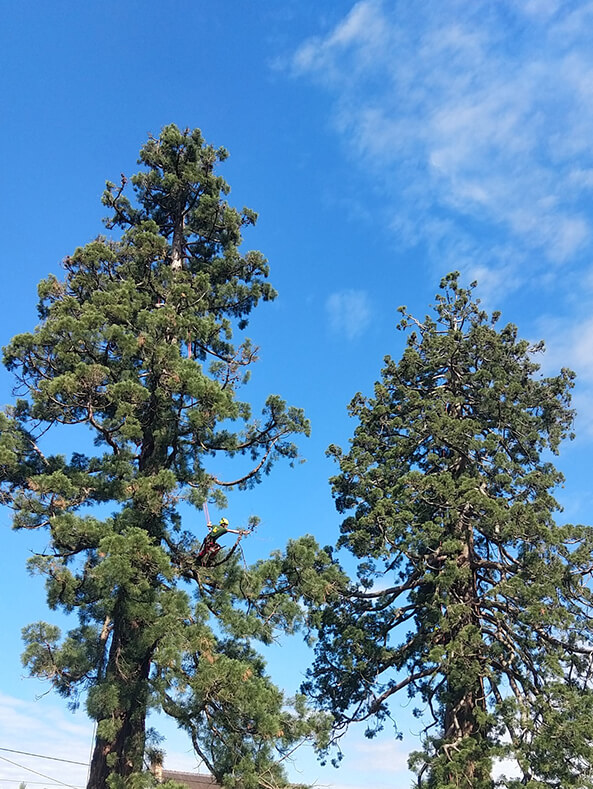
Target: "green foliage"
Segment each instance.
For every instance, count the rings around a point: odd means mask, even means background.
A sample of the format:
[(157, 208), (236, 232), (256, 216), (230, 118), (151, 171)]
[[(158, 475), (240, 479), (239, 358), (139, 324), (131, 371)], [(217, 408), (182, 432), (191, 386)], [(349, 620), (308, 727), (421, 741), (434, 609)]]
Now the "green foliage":
[(389, 699), (403, 689), (417, 704), (416, 716), (428, 720), (423, 749), (410, 760), (418, 775), (418, 786), (433, 789), (491, 789), (493, 759), (514, 758), (523, 772), (523, 782), (501, 779), (499, 786), (593, 787), (591, 587), (593, 531), (590, 527), (555, 524), (554, 515), (559, 509), (552, 492), (564, 479), (548, 459), (571, 430), (570, 391), (574, 374), (564, 369), (555, 377), (540, 376), (533, 354), (543, 349), (518, 338), (515, 326), (497, 327), (498, 315), (488, 316), (452, 273), (443, 282), (433, 315), (417, 321), (403, 307), (400, 329), (411, 330), (403, 356), (397, 363), (388, 357), (372, 398), (356, 395), (349, 408), (358, 423), (348, 452), (329, 447), (341, 469), (332, 484), (338, 510), (345, 514), (339, 543), (358, 559), (358, 582), (311, 615), (320, 635), (316, 660), (306, 690), (335, 715), (338, 731), (354, 720), (367, 720), (371, 737), (391, 715)]
[[(65, 259), (63, 280), (51, 275), (39, 284), (39, 326), (15, 337), (5, 350), (5, 365), (15, 374), (23, 399), (0, 417), (0, 470), (3, 501), (14, 509), (14, 528), (47, 530), (49, 550), (30, 559), (30, 571), (46, 576), (49, 607), (77, 613), (79, 624), (63, 637), (55, 626), (41, 622), (25, 628), (24, 665), (76, 705), (84, 691), (87, 710), (99, 725), (89, 787), (141, 785), (147, 709), (164, 707), (186, 727), (217, 779), (256, 785), (259, 775), (269, 770), (280, 783), (283, 771), (273, 761), (315, 731), (327, 728), (321, 717), (310, 716), (299, 700), (293, 711), (265, 673), (264, 664), (249, 644), (253, 638), (269, 643), (278, 630), (295, 630), (302, 618), (296, 585), (273, 574), (287, 557), (247, 570), (237, 560), (240, 533), (233, 546), (229, 539), (213, 567), (204, 567), (198, 557), (205, 530), (200, 507), (208, 500), (224, 506), (224, 490), (257, 484), (277, 459), (297, 457), (292, 435), (310, 430), (302, 411), (271, 394), (257, 419), (238, 395), (258, 354), (248, 339), (235, 346), (233, 334), (246, 326), (252, 308), (276, 295), (267, 281), (268, 263), (259, 252), (242, 252), (242, 231), (257, 220), (251, 209), (235, 210), (225, 199), (230, 189), (215, 169), (227, 154), (206, 144), (199, 131), (181, 131), (171, 124), (139, 152), (143, 170), (116, 186), (109, 182), (102, 201), (111, 213), (105, 224), (117, 237), (100, 236)], [(71, 426), (84, 426), (95, 452), (83, 445), (70, 457), (41, 451)], [(220, 456), (239, 465), (235, 477), (225, 481), (213, 472)]]

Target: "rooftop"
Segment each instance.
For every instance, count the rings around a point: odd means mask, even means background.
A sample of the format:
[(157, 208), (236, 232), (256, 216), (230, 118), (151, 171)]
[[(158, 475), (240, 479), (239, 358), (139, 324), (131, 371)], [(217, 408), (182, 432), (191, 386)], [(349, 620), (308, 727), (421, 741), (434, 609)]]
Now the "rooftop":
[(211, 775), (199, 774), (199, 773), (176, 771), (163, 769), (162, 774), (164, 780), (173, 780), (185, 784), (190, 789), (204, 789), (209, 786), (212, 789), (219, 789), (219, 786)]

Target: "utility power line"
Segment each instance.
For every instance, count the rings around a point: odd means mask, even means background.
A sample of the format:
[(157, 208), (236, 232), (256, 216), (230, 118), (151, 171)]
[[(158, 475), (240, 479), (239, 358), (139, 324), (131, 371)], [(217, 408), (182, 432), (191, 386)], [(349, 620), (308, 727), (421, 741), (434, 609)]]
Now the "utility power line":
[(7, 762), (12, 765), (37, 775), (46, 779), (52, 783), (67, 787), (71, 789), (81, 789), (77, 786), (73, 785), (63, 782), (56, 778), (51, 777), (23, 765), (17, 763), (5, 757), (0, 756), (0, 760)]
[(77, 761), (55, 757), (43, 755), (2, 747), (0, 747), (0, 751), (8, 752), (16, 754), (25, 755), (33, 757), (38, 758), (56, 761), (88, 767), (88, 763), (85, 763)]
[[(0, 777), (0, 786), (4, 783), (16, 783), (20, 784), (25, 782), (20, 779), (12, 779), (8, 778)], [(47, 787), (49, 782), (45, 781), (42, 782), (38, 781), (34, 781), (26, 780), (26, 786), (37, 785), (41, 785)], [(82, 787), (78, 787), (77, 789), (82, 789)]]

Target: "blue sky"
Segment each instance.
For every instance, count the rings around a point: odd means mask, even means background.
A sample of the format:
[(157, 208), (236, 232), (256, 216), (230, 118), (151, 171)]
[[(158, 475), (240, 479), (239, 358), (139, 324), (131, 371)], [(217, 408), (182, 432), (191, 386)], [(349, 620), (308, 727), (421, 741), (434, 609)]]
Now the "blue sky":
[[(137, 153), (147, 136), (168, 123), (201, 128), (208, 141), (228, 148), (231, 155), (223, 170), (235, 205), (253, 207), (261, 216), (245, 243), (266, 253), (280, 298), (256, 313), (247, 332), (261, 348), (261, 361), (244, 395), (256, 406), (271, 391), (306, 409), (314, 432), (300, 447), (307, 462), (294, 469), (279, 468), (255, 492), (235, 497), (227, 514), (235, 524), (257, 512), (263, 523), (245, 549), (251, 560), (307, 531), (331, 543), (339, 526), (326, 480), (334, 470), (323, 454), (329, 442), (345, 444), (354, 427), (346, 417), (346, 404), (357, 390), (369, 391), (385, 354), (399, 355), (403, 339), (394, 331), (400, 303), (423, 315), (444, 273), (459, 268), (466, 282), (477, 278), (484, 303), (518, 325), (524, 337), (547, 340), (546, 372), (565, 365), (576, 369), (577, 440), (564, 447), (559, 463), (568, 480), (560, 494), (567, 520), (590, 522), (592, 508), (588, 464), (593, 447), (593, 49), (593, 3), (552, 0), (346, 1), (280, 0), (123, 0), (116, 4), (0, 0), (2, 220), (0, 342), (35, 324), (35, 284), (76, 247), (102, 232), (100, 197), (105, 179), (135, 171)], [(42, 584), (26, 575), (24, 560), (44, 538), (10, 532), (8, 512), (1, 517), (2, 597), (6, 605), (0, 693), (0, 746), (28, 750), (49, 746), (87, 759), (91, 730), (81, 714), (73, 718), (52, 695), (34, 700), (45, 688), (23, 678), (19, 662), (21, 626), (45, 615)], [(405, 785), (405, 753), (414, 747), (414, 730), (403, 702), (395, 710), (405, 736), (403, 743), (365, 741), (360, 731), (351, 733), (342, 770), (321, 770), (309, 756), (297, 757), (302, 779), (346, 789)], [(272, 672), (288, 689), (297, 687), (308, 658), (305, 649), (291, 643), (270, 656)], [(168, 731), (171, 768), (193, 765), (185, 744)], [(0, 402), (10, 401), (11, 378), (0, 372)], [(26, 777), (0, 760), (1, 777)]]

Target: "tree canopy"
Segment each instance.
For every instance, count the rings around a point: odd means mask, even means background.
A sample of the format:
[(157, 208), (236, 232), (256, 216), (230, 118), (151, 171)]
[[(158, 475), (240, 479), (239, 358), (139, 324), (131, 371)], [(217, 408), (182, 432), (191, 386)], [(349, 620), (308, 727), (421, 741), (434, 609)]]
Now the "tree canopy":
[(429, 789), (492, 789), (494, 760), (511, 759), (522, 778), (499, 778), (497, 787), (593, 787), (593, 632), (591, 579), (593, 530), (586, 526), (558, 524), (554, 491), (564, 480), (550, 459), (571, 430), (570, 392), (574, 375), (567, 369), (552, 377), (542, 377), (534, 355), (544, 348), (520, 339), (515, 325), (498, 328), (499, 314), (488, 316), (470, 290), (460, 287), (457, 273), (443, 279), (433, 313), (420, 321), (403, 308), (400, 329), (409, 331), (405, 350), (399, 363), (388, 357), (371, 398), (358, 394), (349, 405), (357, 424), (348, 451), (329, 447), (341, 470), (331, 481), (337, 507), (344, 516), (339, 544), (355, 556), (359, 576), (347, 591), (312, 613), (320, 638), (306, 690), (336, 716), (337, 730), (353, 721), (366, 721), (371, 737), (390, 717), (398, 724), (394, 698), (401, 690), (416, 701), (415, 714), (425, 722), (422, 750), (411, 756), (411, 767), (418, 773), (417, 786)]
[[(314, 729), (323, 730), (322, 717), (310, 715), (299, 700), (293, 710), (265, 673), (263, 661), (250, 644), (253, 638), (269, 644), (278, 630), (294, 630), (303, 615), (286, 572), (288, 557), (279, 555), (250, 569), (240, 561), (240, 542), (254, 522), (221, 540), (224, 547), (205, 561), (201, 547), (207, 531), (201, 509), (206, 501), (224, 506), (224, 491), (257, 483), (277, 459), (297, 457), (292, 435), (309, 433), (304, 413), (271, 394), (257, 418), (237, 395), (258, 353), (248, 340), (234, 345), (233, 334), (244, 329), (255, 305), (274, 298), (265, 258), (258, 252), (242, 250), (242, 231), (256, 223), (254, 211), (233, 209), (226, 200), (229, 188), (216, 169), (228, 154), (205, 143), (199, 130), (182, 130), (170, 124), (140, 151), (141, 171), (116, 185), (109, 182), (103, 196), (109, 233), (75, 250), (63, 263), (64, 277), (50, 276), (39, 284), (39, 326), (15, 337), (5, 350), (5, 365), (16, 375), (18, 400), (1, 418), (0, 459), (3, 501), (14, 509), (14, 528), (48, 532), (48, 549), (30, 560), (30, 570), (46, 577), (49, 606), (77, 614), (79, 624), (63, 637), (56, 626), (41, 621), (25, 628), (25, 662), (32, 674), (49, 680), (57, 691), (76, 704), (81, 691), (98, 728), (88, 787), (118, 786), (141, 773), (147, 740), (146, 715), (151, 708), (164, 709), (189, 731), (197, 752), (218, 780), (230, 785), (275, 786), (285, 780), (279, 761)], [(54, 450), (63, 440), (79, 446), (69, 457)], [(289, 549), (289, 556), (314, 551), (306, 541)], [(229, 479), (220, 469), (239, 468)]]

